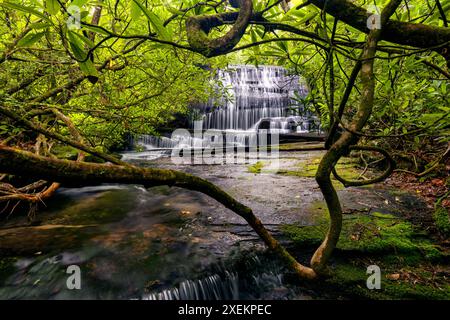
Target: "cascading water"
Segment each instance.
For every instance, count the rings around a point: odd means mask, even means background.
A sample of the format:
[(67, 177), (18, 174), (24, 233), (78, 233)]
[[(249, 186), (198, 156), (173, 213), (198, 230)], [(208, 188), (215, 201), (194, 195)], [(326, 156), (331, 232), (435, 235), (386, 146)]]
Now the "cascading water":
[(211, 99), (207, 103), (193, 107), (199, 111), (202, 118), (192, 122), (191, 128), (201, 132), (208, 131), (213, 136), (193, 136), (187, 131), (182, 134), (174, 132), (170, 138), (145, 135), (138, 138), (131, 143), (143, 146), (146, 150), (138, 154), (132, 153), (124, 154), (124, 160), (137, 159), (152, 159), (170, 154), (171, 149), (191, 149), (216, 148), (218, 140), (225, 147), (246, 147), (259, 145), (258, 134), (275, 134), (304, 133), (319, 129), (321, 123), (298, 101), (307, 95), (307, 87), (297, 75), (289, 75), (287, 70), (281, 67), (271, 66), (234, 65), (218, 72), (216, 81), (219, 91), (219, 86), (226, 88), (222, 98)]
[[(228, 300), (251, 299), (260, 299), (262, 293), (269, 293), (275, 289), (283, 288), (287, 289), (284, 283), (283, 275), (285, 271), (279, 262), (265, 256), (260, 257), (255, 254), (247, 254), (240, 271), (234, 270), (237, 266), (229, 266), (228, 268), (220, 267), (216, 273), (197, 279), (188, 279), (180, 282), (178, 285), (154, 291), (147, 293), (142, 296), (142, 300)], [(294, 291), (286, 290), (285, 297), (294, 294)]]
[(257, 129), (262, 120), (269, 122), (269, 126), (262, 129), (271, 129), (292, 130), (311, 117), (294, 99), (295, 96), (303, 97), (308, 93), (305, 85), (300, 84), (300, 77), (288, 75), (287, 70), (281, 67), (273, 66), (258, 66), (240, 65), (238, 66), (231, 66), (227, 69), (218, 71), (218, 78), (231, 95), (231, 99), (223, 99), (219, 101), (212, 101), (200, 107), (204, 115), (203, 120), (203, 129), (232, 130), (246, 130)]

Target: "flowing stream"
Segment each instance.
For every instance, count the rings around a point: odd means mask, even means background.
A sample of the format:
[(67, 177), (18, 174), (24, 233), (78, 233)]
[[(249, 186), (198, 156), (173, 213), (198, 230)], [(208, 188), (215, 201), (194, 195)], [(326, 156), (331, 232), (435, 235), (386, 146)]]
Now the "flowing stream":
[[(244, 221), (214, 201), (200, 194), (176, 188), (152, 188), (147, 190), (139, 186), (106, 185), (73, 189), (60, 189), (55, 199), (46, 204), (47, 209), (39, 213), (35, 226), (28, 227), (24, 218), (10, 219), (0, 231), (0, 251), (8, 253), (12, 256), (0, 289), (0, 298), (51, 298), (55, 299), (78, 298), (107, 299), (111, 298), (134, 299), (187, 299), (191, 300), (289, 298), (304, 298), (309, 296), (291, 289), (283, 284), (283, 266), (272, 257), (268, 257), (260, 241)], [(200, 107), (203, 115), (202, 121), (195, 124), (202, 130), (214, 130), (228, 135), (226, 143), (241, 146), (258, 142), (257, 132), (263, 127), (273, 132), (308, 132), (314, 119), (297, 103), (295, 112), (291, 109), (295, 103), (294, 98), (306, 95), (306, 87), (300, 84), (298, 76), (289, 76), (284, 68), (267, 66), (234, 66), (219, 72), (219, 77), (225, 86), (230, 88), (232, 100), (222, 101), (214, 108), (213, 101)], [(140, 161), (139, 166), (171, 166), (170, 160), (154, 164), (154, 160), (170, 154), (170, 150), (177, 147), (203, 148), (214, 146), (214, 140), (180, 135), (168, 137), (141, 136), (135, 142), (144, 146), (146, 151), (124, 153), (125, 161)], [(214, 181), (222, 175), (250, 177), (245, 165), (237, 166), (210, 167), (192, 173), (205, 174), (210, 170), (208, 179)], [(79, 266), (82, 273), (82, 290), (68, 290), (66, 268), (71, 265)], [(193, 167), (186, 166), (175, 168), (189, 172)], [(268, 222), (268, 226), (275, 226), (280, 221)], [(267, 211), (267, 216), (271, 215), (273, 208)], [(253, 190), (251, 183), (246, 189)]]

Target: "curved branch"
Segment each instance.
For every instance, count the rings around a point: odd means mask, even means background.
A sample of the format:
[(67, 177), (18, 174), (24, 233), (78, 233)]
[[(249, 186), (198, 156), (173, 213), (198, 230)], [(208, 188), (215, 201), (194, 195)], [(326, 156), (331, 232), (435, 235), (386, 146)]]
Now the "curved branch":
[(371, 151), (380, 153), (384, 156), (388, 163), (388, 168), (379, 176), (375, 178), (367, 180), (347, 180), (339, 176), (337, 172), (335, 166), (332, 171), (335, 178), (342, 183), (345, 187), (358, 186), (362, 186), (369, 185), (381, 182), (387, 179), (393, 172), (395, 170), (396, 164), (394, 160), (390, 154), (385, 150), (381, 148), (377, 147), (367, 146), (353, 146), (349, 147), (349, 151)]
[(215, 39), (209, 39), (207, 35), (212, 28), (217, 26), (225, 24), (220, 15), (209, 15), (189, 17), (186, 21), (186, 30), (189, 43), (194, 50), (195, 51), (207, 57), (214, 57), (225, 53), (234, 48), (243, 36), (252, 16), (253, 6), (252, 0), (242, 0), (239, 13), (234, 24), (230, 31), (223, 36)]
[[(388, 20), (383, 28), (383, 32), (380, 36), (380, 40), (386, 40), (393, 43), (421, 48), (426, 48), (437, 47), (445, 45), (445, 47), (437, 51), (445, 57), (449, 62), (450, 56), (450, 49), (447, 43), (450, 41), (450, 28), (434, 27), (423, 24), (410, 23), (392, 20)], [(348, 0), (310, 0), (310, 2), (319, 8), (324, 10), (329, 14), (349, 25), (367, 34), (370, 31), (367, 26), (367, 22), (370, 15), (366, 10), (354, 4)]]
[[(322, 159), (320, 164), (316, 173), (316, 180), (324, 196), (328, 209), (330, 217), (330, 225), (326, 237), (314, 254), (311, 260), (311, 267), (318, 273), (325, 273), (327, 268), (327, 263), (338, 241), (342, 227), (342, 208), (336, 191), (331, 181), (331, 174), (335, 166), (341, 157), (348, 153), (350, 147), (358, 142), (359, 138), (346, 130), (340, 137), (331, 147)], [(362, 94), (359, 108), (349, 127), (354, 131), (360, 131), (366, 124), (372, 112), (374, 101), (375, 82), (374, 69), (374, 61), (377, 50), (377, 45), (381, 37), (382, 31), (387, 22), (403, 0), (391, 0), (381, 14), (381, 23), (382, 29), (372, 29), (369, 35), (362, 56), (361, 74)]]
[(200, 192), (211, 197), (246, 220), (258, 235), (262, 238), (266, 245), (278, 255), (289, 267), (301, 277), (307, 279), (314, 279), (317, 275), (313, 270), (297, 262), (294, 258), (268, 231), (250, 208), (239, 202), (217, 186), (206, 180), (189, 174), (173, 170), (112, 165), (87, 163), (41, 157), (32, 153), (0, 145), (0, 171), (5, 173), (42, 179), (50, 179), (68, 185), (95, 185), (102, 183), (140, 184), (149, 187), (163, 185), (179, 187)]

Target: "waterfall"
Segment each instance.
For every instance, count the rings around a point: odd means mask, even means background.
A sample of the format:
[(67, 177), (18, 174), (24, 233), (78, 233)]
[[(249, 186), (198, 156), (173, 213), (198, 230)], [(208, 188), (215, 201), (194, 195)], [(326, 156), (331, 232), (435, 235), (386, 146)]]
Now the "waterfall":
[(299, 106), (298, 101), (293, 100), (295, 96), (305, 97), (307, 93), (307, 87), (301, 84), (299, 76), (289, 74), (285, 68), (274, 66), (265, 66), (235, 65), (223, 70), (218, 70), (218, 79), (231, 95), (231, 99), (223, 98), (218, 101), (211, 100), (200, 108), (204, 115), (203, 120), (203, 129), (232, 130), (246, 130), (257, 129), (262, 120), (268, 121), (268, 127), (263, 129), (276, 129), (289, 131), (305, 120), (306, 113), (303, 106)]
[(246, 147), (259, 145), (259, 133), (268, 135), (275, 134), (304, 133), (320, 129), (320, 124), (317, 118), (299, 101), (307, 95), (308, 90), (306, 86), (298, 75), (290, 75), (284, 67), (270, 66), (232, 65), (225, 69), (217, 71), (216, 84), (218, 92), (226, 91), (221, 98), (212, 98), (206, 103), (191, 107), (200, 112), (202, 119), (191, 122), (191, 128), (199, 132), (207, 131), (214, 136), (191, 136), (191, 132), (178, 133), (178, 130), (172, 134), (171, 138), (146, 135), (141, 136), (131, 142), (142, 146), (146, 149), (138, 155), (134, 153), (123, 154), (126, 160), (135, 159), (152, 159), (168, 154), (167, 149), (191, 149), (214, 148), (220, 143), (227, 147)]

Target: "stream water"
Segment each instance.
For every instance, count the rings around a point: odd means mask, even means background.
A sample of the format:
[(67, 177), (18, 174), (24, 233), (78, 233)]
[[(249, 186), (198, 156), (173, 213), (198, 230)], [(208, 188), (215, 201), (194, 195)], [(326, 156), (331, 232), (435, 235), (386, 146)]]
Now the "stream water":
[[(0, 299), (268, 299), (309, 299), (319, 297), (314, 293), (290, 285), (284, 278), (285, 268), (265, 248), (260, 240), (244, 220), (213, 200), (199, 193), (176, 188), (160, 187), (147, 189), (133, 185), (105, 185), (70, 189), (59, 189), (55, 197), (42, 206), (32, 226), (28, 224), (26, 217), (14, 214), (7, 218), (1, 215), (0, 245)], [(194, 148), (199, 141), (142, 136), (136, 141), (145, 146), (146, 151), (125, 153), (124, 159), (138, 165), (175, 169), (198, 175), (218, 185), (238, 200), (251, 207), (268, 229), (277, 237), (285, 241), (279, 227), (288, 224), (312, 225), (316, 223), (314, 208), (324, 208), (321, 193), (312, 177), (278, 174), (272, 171), (263, 171), (259, 174), (251, 173), (247, 164), (199, 165), (174, 164), (166, 155), (182, 142)], [(240, 66), (233, 71), (221, 72), (226, 82), (233, 87), (235, 100), (217, 109), (205, 105), (202, 128), (247, 134), (254, 134), (264, 119), (269, 129), (295, 131), (309, 130), (307, 119), (288, 114), (293, 92), (306, 93), (295, 78), (289, 77), (284, 69), (273, 67), (257, 67)], [(382, 209), (388, 193), (370, 189), (353, 189), (339, 192), (345, 209), (358, 209), (377, 206)], [(323, 154), (317, 151), (280, 153), (280, 170), (296, 170), (317, 160)], [(69, 290), (66, 282), (69, 276), (66, 271), (73, 264), (81, 269), (81, 290)], [(243, 146), (248, 140), (233, 139)]]
[[(0, 229), (0, 252), (14, 257), (11, 270), (0, 289), (0, 298), (81, 299), (258, 299), (268, 298), (309, 297), (309, 295), (289, 288), (283, 282), (283, 266), (265, 252), (262, 243), (242, 219), (209, 198), (198, 193), (176, 188), (161, 187), (146, 189), (139, 186), (112, 185), (71, 189), (60, 189), (56, 196), (38, 216), (34, 226), (28, 226), (24, 217), (11, 217)], [(230, 166), (225, 169), (214, 168), (194, 169), (198, 174), (207, 174), (210, 180), (220, 179), (238, 169), (241, 173), (234, 177), (251, 178), (244, 165), (236, 168)], [(66, 284), (67, 277), (66, 270), (69, 265), (78, 265), (82, 273), (82, 290), (68, 290)], [(295, 218), (284, 215), (267, 222), (268, 229), (273, 229), (281, 221)], [(158, 166), (173, 166), (167, 159), (160, 159)], [(246, 181), (252, 185), (258, 181)], [(177, 168), (188, 171), (189, 167)]]
[[(285, 279), (285, 269), (272, 254), (266, 252), (262, 242), (244, 220), (213, 200), (199, 193), (178, 188), (158, 187), (147, 189), (132, 185), (104, 185), (72, 189), (60, 189), (55, 197), (38, 214), (35, 222), (30, 227), (25, 216), (15, 215), (3, 221), (0, 230), (0, 253), (2, 257), (0, 277), (0, 299), (248, 299), (301, 299), (324, 298), (316, 293), (292, 286)], [(139, 161), (139, 165), (176, 169), (195, 174), (212, 181), (251, 208), (274, 235), (286, 243), (280, 228), (286, 224), (312, 225), (316, 223), (316, 212), (326, 207), (313, 177), (301, 177), (265, 172), (258, 174), (250, 173), (246, 165), (174, 165), (168, 157), (155, 160)], [(379, 186), (375, 188), (352, 188), (338, 191), (346, 212), (370, 208), (375, 212), (396, 212), (421, 206), (412, 195), (405, 199)], [(292, 170), (321, 156), (322, 152), (280, 152), (280, 162), (282, 170)], [(78, 265), (81, 271), (81, 290), (68, 290), (66, 283), (69, 275), (65, 272), (70, 265)], [(407, 202), (412, 208), (404, 207)]]
[[(304, 297), (302, 293), (290, 291), (283, 285), (282, 268), (274, 259), (266, 257), (260, 242), (244, 221), (213, 201), (197, 193), (175, 188), (154, 188), (146, 190), (138, 186), (107, 185), (74, 189), (60, 189), (55, 197), (39, 215), (34, 227), (28, 227), (20, 218), (9, 220), (0, 232), (0, 250), (16, 257), (10, 270), (13, 274), (5, 278), (0, 293), (0, 298), (77, 298), (198, 299), (251, 299), (295, 296)], [(310, 130), (311, 115), (293, 98), (306, 96), (306, 86), (301, 84), (298, 76), (290, 76), (284, 68), (268, 66), (233, 66), (219, 72), (219, 79), (230, 91), (232, 98), (209, 102), (201, 107), (202, 121), (196, 123), (200, 130), (211, 129), (228, 135), (227, 144), (244, 146), (258, 141), (257, 133), (262, 125), (272, 132), (305, 132)], [(134, 143), (143, 145), (147, 151), (126, 153), (122, 159), (126, 161), (140, 161), (139, 165), (171, 166), (167, 156), (174, 147), (199, 148), (212, 147), (213, 141), (175, 135), (171, 137), (140, 136)], [(230, 178), (235, 177), (238, 169), (246, 180), (246, 166), (231, 167), (178, 167), (177, 169), (208, 175), (211, 181), (219, 179), (227, 172)], [(82, 271), (82, 290), (67, 290), (65, 281), (68, 275), (64, 272), (69, 265), (78, 265)], [(267, 221), (268, 226), (280, 223)], [(154, 164), (153, 159), (160, 159), (159, 163)], [(247, 190), (256, 190), (251, 184)], [(260, 208), (268, 206), (260, 202)], [(262, 202), (272, 201), (270, 197)]]

